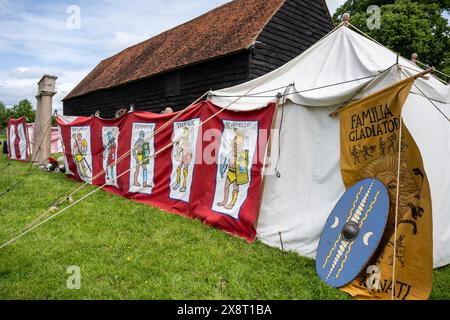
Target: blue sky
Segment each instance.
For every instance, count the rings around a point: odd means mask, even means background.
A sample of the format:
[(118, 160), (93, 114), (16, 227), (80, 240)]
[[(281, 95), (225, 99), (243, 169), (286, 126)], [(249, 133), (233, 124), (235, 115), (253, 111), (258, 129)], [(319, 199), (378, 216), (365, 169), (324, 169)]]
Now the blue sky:
[[(34, 106), (37, 82), (45, 72), (58, 76), (57, 85), (58, 94), (54, 97), (54, 108), (62, 110), (61, 99), (91, 70), (102, 60), (130, 46), (195, 17), (230, 0), (70, 0), (66, 1), (44, 0), (37, 1), (25, 0), (0, 0), (0, 98), (7, 106), (11, 106), (24, 98), (30, 99)], [(68, 10), (72, 4), (80, 8), (80, 29), (68, 27), (72, 21), (74, 11)], [(328, 1), (332, 12), (340, 1)]]
[[(30, 99), (34, 106), (37, 82), (45, 72), (58, 76), (57, 85), (58, 94), (54, 97), (54, 108), (62, 110), (61, 99), (91, 70), (102, 60), (130, 46), (195, 17), (230, 0), (67, 0), (39, 0), (0, 0), (0, 98), (7, 106), (11, 106), (24, 98)], [(74, 28), (74, 11), (70, 11), (72, 4), (80, 8), (80, 28)], [(345, 0), (327, 0), (331, 13)]]

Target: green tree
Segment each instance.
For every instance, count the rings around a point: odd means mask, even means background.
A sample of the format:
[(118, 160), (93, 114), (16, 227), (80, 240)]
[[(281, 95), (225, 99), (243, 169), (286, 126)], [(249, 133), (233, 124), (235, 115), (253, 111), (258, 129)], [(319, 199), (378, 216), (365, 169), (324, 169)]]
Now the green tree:
[(31, 102), (27, 99), (25, 99), (20, 101), (17, 105), (14, 105), (11, 111), (12, 115), (12, 117), (16, 118), (25, 117), (28, 123), (30, 123), (34, 122), (35, 118), (35, 109), (34, 111)]
[[(348, 0), (339, 8), (337, 10), (333, 17), (336, 23), (337, 20), (343, 13), (348, 12), (352, 14), (366, 12), (367, 8), (371, 5), (376, 5), (380, 7), (384, 5), (396, 3), (397, 1), (390, 0)], [(446, 11), (450, 10), (450, 0), (442, 0), (438, 1), (430, 0), (411, 0), (414, 2), (424, 4), (437, 4), (441, 8)]]
[[(409, 59), (412, 53), (418, 53), (420, 61), (435, 67), (439, 70), (450, 75), (450, 28), (448, 20), (444, 17), (444, 13), (450, 11), (450, 0), (432, 1), (420, 0), (348, 0), (337, 10), (333, 17), (335, 23), (341, 22), (342, 13), (349, 12), (351, 15), (350, 22), (358, 28), (389, 48)], [(367, 12), (367, 8), (371, 5), (378, 5), (381, 9), (381, 28), (370, 30), (367, 25), (367, 19), (371, 16)]]
[(10, 117), (10, 111), (1, 100), (0, 102), (0, 132), (3, 132), (5, 129), (7, 125), (9, 117)]

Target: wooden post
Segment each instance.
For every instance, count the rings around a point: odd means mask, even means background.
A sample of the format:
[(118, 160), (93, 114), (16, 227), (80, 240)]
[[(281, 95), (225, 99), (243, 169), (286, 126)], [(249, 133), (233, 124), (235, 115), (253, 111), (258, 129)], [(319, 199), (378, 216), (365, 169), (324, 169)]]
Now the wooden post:
[(34, 134), (33, 145), (33, 153), (32, 158), (34, 163), (45, 164), (51, 153), (51, 130), (52, 122), (51, 124), (52, 110), (52, 97), (56, 94), (55, 85), (57, 77), (50, 75), (44, 75), (38, 83), (38, 94), (36, 95), (37, 103)]
[(411, 56), (411, 62), (417, 65), (418, 54), (417, 53), (413, 53)]
[(348, 27), (350, 18), (350, 13), (347, 12), (343, 14), (342, 17), (342, 21), (344, 25), (344, 26)]

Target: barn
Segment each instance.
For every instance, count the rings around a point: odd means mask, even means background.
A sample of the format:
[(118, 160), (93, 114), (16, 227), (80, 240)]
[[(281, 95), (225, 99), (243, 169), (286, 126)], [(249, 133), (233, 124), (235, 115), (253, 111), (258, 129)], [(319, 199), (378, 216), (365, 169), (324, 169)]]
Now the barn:
[(190, 21), (124, 50), (119, 53), (100, 62), (63, 100), (63, 115), (88, 116), (100, 111), (101, 116), (105, 118), (113, 117), (118, 109), (132, 107), (139, 111), (160, 112), (168, 106), (177, 111), (187, 106), (208, 90), (233, 86), (261, 76), (283, 65), (303, 52), (330, 31), (333, 25), (325, 0), (236, 0), (225, 4)]

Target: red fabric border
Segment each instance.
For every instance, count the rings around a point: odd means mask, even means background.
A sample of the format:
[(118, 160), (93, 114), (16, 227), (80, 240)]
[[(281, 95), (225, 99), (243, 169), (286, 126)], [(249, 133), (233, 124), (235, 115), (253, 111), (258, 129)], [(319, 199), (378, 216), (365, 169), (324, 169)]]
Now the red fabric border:
[[(248, 112), (234, 112), (225, 110), (203, 125), (199, 132), (196, 144), (196, 160), (200, 159), (206, 148), (216, 147), (220, 146), (220, 138), (212, 141), (203, 141), (202, 133), (209, 129), (214, 129), (221, 133), (224, 129), (223, 120), (242, 121), (257, 121), (259, 130), (264, 129), (267, 135), (260, 135), (255, 157), (250, 173), (251, 179), (246, 199), (241, 206), (238, 219), (212, 210), (216, 182), (217, 164), (197, 163), (194, 167), (189, 203), (170, 198), (170, 175), (172, 171), (172, 147), (159, 154), (155, 159), (154, 176), (155, 185), (151, 195), (129, 193), (129, 172), (118, 179), (119, 188), (108, 186), (104, 190), (132, 200), (154, 206), (166, 211), (191, 218), (196, 218), (211, 226), (218, 228), (247, 240), (253, 242), (256, 236), (255, 224), (258, 218), (262, 183), (262, 168), (275, 105), (271, 103), (267, 108)], [(91, 144), (93, 177), (103, 170), (103, 156), (102, 127), (107, 126), (117, 126), (120, 130), (118, 145), (118, 157), (129, 151), (131, 147), (132, 131), (133, 123), (156, 123), (155, 131), (173, 118), (177, 113), (163, 115), (144, 112), (133, 112), (113, 120), (108, 120), (92, 117), (79, 117), (71, 123), (65, 123), (61, 117), (56, 119), (61, 129), (65, 152), (70, 171), (75, 172), (75, 179), (80, 179), (72, 156), (71, 145), (71, 128), (79, 126), (89, 126), (91, 130)], [(191, 107), (175, 121), (184, 121), (194, 119), (206, 120), (221, 109), (209, 102), (201, 102)], [(170, 125), (155, 136), (154, 141), (154, 147), (156, 152), (171, 143), (174, 125)], [(117, 165), (117, 175), (125, 172), (130, 166), (130, 156), (127, 157)], [(105, 175), (103, 174), (92, 183), (98, 186), (105, 184)]]

